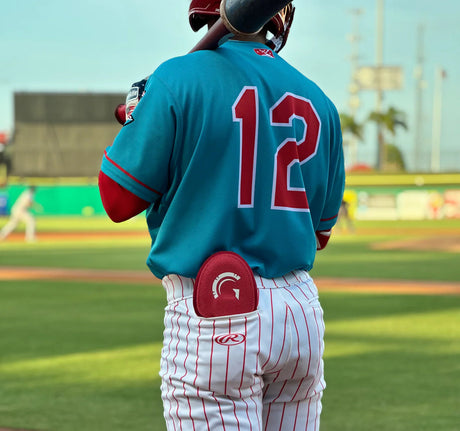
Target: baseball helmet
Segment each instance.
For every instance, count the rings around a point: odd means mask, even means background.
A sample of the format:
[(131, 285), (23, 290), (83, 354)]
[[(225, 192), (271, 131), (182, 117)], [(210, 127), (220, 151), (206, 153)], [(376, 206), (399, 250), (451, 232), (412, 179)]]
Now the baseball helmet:
[[(196, 32), (206, 25), (209, 17), (212, 16), (220, 16), (220, 6), (221, 0), (192, 0), (189, 9), (189, 20), (191, 28)], [(287, 17), (291, 16), (293, 8), (292, 4), (290, 3), (273, 17), (267, 25), (267, 30), (277, 38), (285, 32), (285, 24)]]

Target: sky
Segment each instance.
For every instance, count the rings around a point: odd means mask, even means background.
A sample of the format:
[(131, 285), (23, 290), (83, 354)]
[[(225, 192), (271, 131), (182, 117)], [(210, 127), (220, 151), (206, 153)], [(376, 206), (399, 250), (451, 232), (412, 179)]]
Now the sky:
[[(14, 127), (14, 92), (30, 91), (71, 92), (127, 92), (132, 83), (150, 74), (164, 61), (172, 57), (186, 54), (204, 34), (204, 30), (194, 34), (188, 24), (188, 0), (170, 0), (164, 3), (157, 0), (81, 0), (77, 1), (55, 0), (0, 0), (1, 21), (0, 30), (0, 131), (12, 132)], [(393, 106), (406, 114), (408, 130), (399, 129), (395, 137), (388, 137), (402, 152), (409, 170), (414, 169), (416, 110), (416, 84), (414, 70), (417, 63), (418, 29), (423, 27), (423, 77), (421, 141), (419, 169), (430, 169), (433, 125), (441, 127), (441, 171), (456, 171), (460, 170), (460, 146), (457, 139), (457, 126), (460, 122), (460, 110), (456, 107), (460, 99), (460, 2), (456, 0), (384, 0), (383, 65), (401, 67), (403, 74), (403, 88), (384, 92), (383, 109)], [(359, 66), (376, 65), (377, 0), (294, 0), (296, 13), (288, 43), (281, 53), (286, 60), (319, 85), (335, 104), (339, 112), (348, 112), (352, 46), (349, 36), (358, 29), (360, 37), (357, 46)], [(369, 123), (365, 127), (364, 141), (358, 143), (357, 158), (346, 152), (347, 161), (376, 164), (376, 127)], [(355, 115), (358, 121), (364, 121), (376, 107), (375, 91), (366, 90), (358, 93), (361, 104)], [(447, 74), (435, 92), (435, 71), (441, 67)], [(362, 12), (357, 20), (351, 12), (356, 9)], [(440, 113), (441, 122), (433, 121), (435, 113)]]

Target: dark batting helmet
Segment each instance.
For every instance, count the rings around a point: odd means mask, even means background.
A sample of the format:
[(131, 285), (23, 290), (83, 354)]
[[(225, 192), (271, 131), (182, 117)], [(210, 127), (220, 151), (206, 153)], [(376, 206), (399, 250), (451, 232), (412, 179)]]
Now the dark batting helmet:
[[(189, 20), (191, 28), (195, 31), (197, 31), (207, 24), (209, 17), (213, 17), (220, 16), (220, 6), (221, 0), (192, 0), (189, 9)], [(293, 12), (293, 5), (290, 3), (273, 17), (267, 25), (267, 29), (276, 38), (284, 34), (286, 30), (286, 23), (290, 19)]]

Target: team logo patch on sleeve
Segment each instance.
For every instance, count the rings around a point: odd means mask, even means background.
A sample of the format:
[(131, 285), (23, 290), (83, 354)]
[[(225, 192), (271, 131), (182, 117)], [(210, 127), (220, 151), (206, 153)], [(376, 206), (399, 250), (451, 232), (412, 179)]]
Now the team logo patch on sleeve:
[(264, 56), (274, 58), (274, 56), (273, 52), (269, 49), (259, 48), (257, 48), (253, 50), (256, 54), (260, 56)]

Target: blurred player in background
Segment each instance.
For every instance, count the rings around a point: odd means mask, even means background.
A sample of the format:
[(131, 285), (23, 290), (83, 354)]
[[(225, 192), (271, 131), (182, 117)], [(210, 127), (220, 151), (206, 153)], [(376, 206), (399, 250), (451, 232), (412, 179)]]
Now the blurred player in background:
[(338, 225), (342, 231), (343, 230), (350, 232), (348, 233), (352, 233), (356, 230), (355, 229), (352, 217), (350, 211), (350, 204), (347, 200), (343, 199), (342, 200), (342, 201), (339, 212), (338, 219)]
[[(104, 154), (99, 180), (102, 202), (112, 221), (121, 222), (145, 210), (152, 243), (147, 263), (154, 275), (161, 279), (167, 295), (161, 369), (164, 414), (168, 430), (278, 430), (318, 430), (323, 388), (323, 314), (316, 287), (308, 272), (312, 268), (317, 249), (324, 249), (337, 218), (344, 190), (344, 170), (341, 133), (338, 114), (333, 104), (317, 86), (277, 55), (286, 42), (294, 11), (290, 4), (255, 35), (233, 38), (212, 51), (201, 51), (166, 61), (147, 79), (134, 84), (127, 97), (126, 110), (121, 112), (124, 125), (113, 144)], [(219, 0), (192, 0), (189, 10), (190, 25), (195, 30), (213, 23), (219, 16)], [(273, 39), (267, 40), (267, 32), (273, 33)]]
[(21, 221), (25, 223), (25, 240), (28, 242), (32, 242), (36, 240), (36, 227), (35, 218), (31, 211), (30, 211), (35, 204), (35, 196), (36, 186), (30, 186), (22, 192), (13, 205), (11, 209), (11, 215), (9, 220), (0, 232), (0, 241), (6, 239), (10, 233), (14, 231)]

